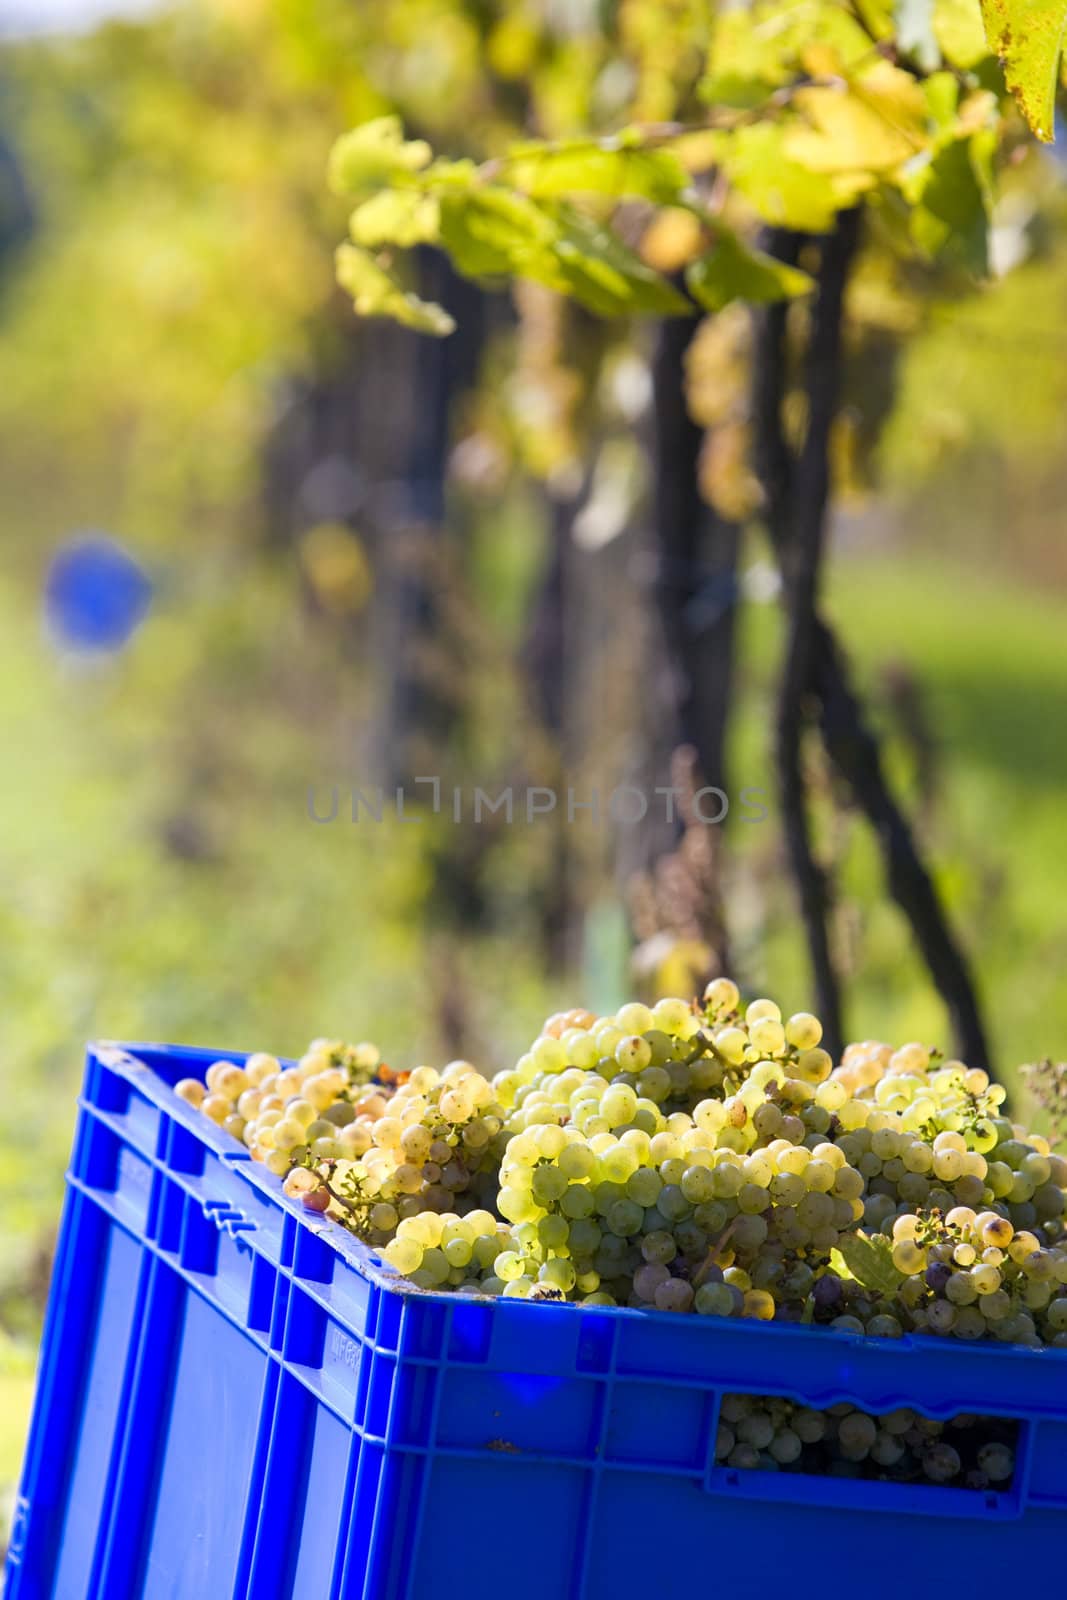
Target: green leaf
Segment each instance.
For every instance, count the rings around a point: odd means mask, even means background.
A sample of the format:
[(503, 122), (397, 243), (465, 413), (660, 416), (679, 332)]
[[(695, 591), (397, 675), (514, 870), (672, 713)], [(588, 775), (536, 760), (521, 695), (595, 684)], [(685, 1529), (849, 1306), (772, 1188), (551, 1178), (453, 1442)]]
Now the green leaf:
[(924, 80), (923, 88), (932, 121), (942, 134), (950, 135), (956, 126), (959, 104), (959, 82), (955, 73), (947, 70), (933, 73)]
[(427, 166), (432, 158), (431, 147), (422, 140), (405, 141), (401, 120), (395, 116), (385, 116), (366, 123), (349, 132), (336, 141), (330, 154), (328, 173), (331, 187), (339, 194), (361, 196), (404, 177), (413, 175)]
[(811, 278), (800, 270), (782, 263), (765, 253), (748, 247), (735, 235), (724, 229), (719, 231), (716, 248), (686, 269), (686, 283), (693, 297), (706, 311), (717, 312), (736, 299), (750, 303), (767, 303), (795, 297), (809, 292), (813, 286)]
[(847, 69), (870, 59), (873, 32), (880, 38), (890, 33), (885, 0), (871, 0), (857, 7), (863, 18), (851, 15), (852, 8), (829, 0), (757, 0), (750, 4), (714, 7), (707, 73), (699, 88), (702, 98), (712, 105), (754, 109), (765, 101), (769, 91), (794, 81), (803, 56), (811, 47), (835, 58), (838, 66)]
[(496, 185), (442, 195), (440, 203), (440, 238), (459, 271), (471, 277), (503, 277), (522, 270), (522, 265), (542, 256), (553, 245), (557, 231), (554, 222), (535, 201)]
[(401, 248), (409, 248), (421, 243), (436, 242), (439, 232), (439, 208), (436, 198), (414, 189), (384, 189), (355, 208), (350, 219), (350, 235), (355, 244), (370, 249), (391, 245)]
[(337, 280), (352, 296), (356, 312), (361, 315), (387, 317), (414, 329), (441, 336), (453, 332), (455, 322), (441, 306), (425, 301), (407, 291), (372, 256), (350, 244), (344, 244), (336, 251)]
[(1029, 125), (1040, 140), (1050, 143), (1054, 135), (1055, 99), (1067, 21), (1067, 0), (980, 0), (988, 41), (1003, 63), (1007, 85), (1016, 98)]
[(523, 277), (570, 296), (600, 315), (613, 316), (633, 313), (678, 314), (689, 308), (683, 296), (622, 243), (610, 229), (567, 204), (542, 203), (495, 185), (441, 199), (441, 240), (459, 271), (474, 277)]
[(896, 1294), (905, 1276), (892, 1263), (892, 1242), (882, 1234), (871, 1236), (858, 1232), (841, 1234), (836, 1250), (831, 1254), (831, 1265), (838, 1256), (851, 1277), (876, 1294), (891, 1296)]
[(532, 197), (545, 198), (585, 193), (640, 198), (659, 204), (673, 204), (689, 185), (689, 175), (676, 154), (668, 148), (650, 149), (625, 144), (624, 137), (611, 141), (573, 140), (550, 146), (530, 143), (512, 148), (503, 166), (506, 180)]
[(940, 50), (934, 30), (934, 0), (896, 0), (895, 14), (897, 43), (901, 52), (912, 58), (923, 72), (931, 72), (938, 66), (940, 59)]
[(953, 257), (979, 278), (989, 275), (990, 196), (987, 152), (995, 135), (982, 131), (968, 140), (954, 140), (939, 151), (919, 178), (912, 217), (912, 234), (919, 247), (929, 256), (945, 255)]
[(611, 231), (585, 214), (567, 206), (561, 206), (558, 213), (559, 235), (554, 252), (557, 265), (567, 291), (590, 310), (603, 315), (625, 315), (635, 313), (662, 315), (683, 314), (690, 310), (687, 300), (674, 286), (648, 266)]

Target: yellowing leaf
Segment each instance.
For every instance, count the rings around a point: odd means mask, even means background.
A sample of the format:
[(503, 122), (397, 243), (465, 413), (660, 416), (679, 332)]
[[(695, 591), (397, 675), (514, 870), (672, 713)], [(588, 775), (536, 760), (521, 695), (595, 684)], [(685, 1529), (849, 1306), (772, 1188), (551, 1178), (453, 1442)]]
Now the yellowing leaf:
[(736, 299), (752, 303), (766, 303), (794, 297), (809, 292), (813, 286), (810, 277), (799, 269), (783, 264), (765, 253), (748, 247), (735, 235), (722, 229), (713, 250), (688, 268), (685, 281), (695, 300), (707, 311), (717, 312)]
[(1053, 138), (1056, 88), (1067, 23), (1067, 0), (980, 0), (988, 40), (1002, 61), (1008, 86), (1017, 100), (1028, 123), (1039, 139), (1048, 142)]
[(868, 71), (841, 87), (807, 87), (796, 92), (795, 104), (811, 126), (793, 126), (785, 139), (786, 156), (817, 171), (832, 173), (856, 172), (887, 173), (904, 164), (928, 145), (927, 108), (922, 89), (911, 75), (882, 60)]
[(344, 244), (336, 251), (337, 280), (352, 296), (356, 312), (361, 315), (389, 317), (417, 330), (437, 335), (452, 333), (455, 323), (443, 308), (406, 291), (372, 256), (350, 244)]
[(935, 0), (933, 24), (934, 33), (945, 60), (954, 67), (964, 70), (970, 70), (991, 54), (990, 47), (986, 37), (979, 0)]
[(335, 192), (348, 195), (367, 194), (405, 174), (414, 174), (429, 164), (432, 154), (430, 146), (422, 140), (405, 141), (400, 118), (386, 115), (359, 126), (337, 140), (331, 152), (329, 162), (329, 181)]

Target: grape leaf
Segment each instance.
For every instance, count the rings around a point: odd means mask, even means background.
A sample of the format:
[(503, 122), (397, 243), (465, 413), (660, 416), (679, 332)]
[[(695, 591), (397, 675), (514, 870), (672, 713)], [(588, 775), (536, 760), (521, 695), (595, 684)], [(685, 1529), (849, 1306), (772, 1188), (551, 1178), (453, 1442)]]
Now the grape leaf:
[(374, 257), (352, 245), (344, 244), (336, 252), (337, 280), (352, 296), (356, 312), (361, 315), (389, 317), (416, 330), (441, 336), (452, 332), (455, 325), (450, 315), (441, 307), (405, 290)]
[(895, 1295), (905, 1277), (892, 1263), (892, 1242), (882, 1234), (870, 1236), (859, 1232), (853, 1232), (840, 1235), (834, 1255), (838, 1256), (850, 1275), (864, 1287), (878, 1294), (889, 1296)]
[(603, 225), (576, 208), (551, 202), (541, 203), (498, 185), (441, 198), (441, 240), (459, 271), (473, 277), (522, 277), (573, 297), (595, 313), (611, 316), (633, 313), (680, 314), (688, 308), (684, 297)]
[(792, 127), (785, 143), (785, 155), (820, 172), (889, 172), (928, 147), (927, 110), (923, 91), (912, 75), (883, 60), (862, 75), (851, 80), (846, 87), (807, 87), (796, 92), (795, 103), (810, 125)]
[(504, 176), (509, 183), (533, 197), (544, 198), (586, 193), (642, 198), (657, 204), (673, 204), (688, 185), (688, 174), (675, 153), (668, 149), (649, 149), (614, 141), (575, 140), (551, 146), (529, 144), (512, 147), (504, 163)]
[(946, 62), (952, 66), (968, 71), (989, 56), (991, 52), (986, 36), (978, 0), (934, 0), (934, 32)]
[(557, 234), (553, 221), (535, 201), (494, 184), (484, 188), (443, 195), (440, 204), (440, 238), (460, 272), (473, 277), (497, 277), (531, 268), (535, 261), (542, 262), (542, 270)]
[(350, 234), (354, 243), (365, 248), (377, 248), (388, 244), (407, 249), (418, 244), (435, 242), (439, 232), (439, 208), (436, 198), (413, 189), (383, 189), (356, 207), (350, 218)]
[(1003, 63), (1006, 81), (1032, 130), (1040, 140), (1050, 143), (1054, 136), (1055, 101), (1060, 61), (1067, 29), (1067, 0), (980, 0), (988, 41)]
[(880, 39), (892, 34), (889, 18), (892, 0), (868, 0), (856, 8), (862, 15), (852, 15), (852, 8), (829, 0), (756, 0), (749, 4), (714, 8), (706, 75), (698, 88), (703, 99), (712, 105), (753, 108), (765, 102), (768, 91), (795, 81), (798, 59), (815, 52), (804, 65), (809, 72), (815, 59), (834, 63), (834, 70), (850, 69), (871, 58), (872, 33)]
[(786, 149), (787, 131), (778, 123), (754, 123), (720, 137), (718, 151), (720, 168), (736, 189), (766, 222), (807, 232), (829, 232), (838, 212), (856, 200), (863, 189), (875, 181), (864, 174), (820, 172), (789, 158)]
[(335, 193), (358, 196), (367, 194), (406, 175), (413, 175), (428, 165), (432, 158), (432, 150), (424, 140), (404, 140), (401, 120), (395, 116), (385, 116), (365, 123), (345, 134), (335, 142), (329, 158), (329, 182)]
[(593, 219), (571, 207), (560, 206), (558, 216), (560, 232), (555, 249), (556, 260), (568, 292), (591, 310), (606, 315), (637, 313), (668, 315), (683, 314), (690, 309), (684, 296), (671, 284), (650, 268), (614, 234)]
[(996, 137), (991, 131), (976, 134), (969, 140), (955, 140), (943, 147), (921, 175), (912, 215), (912, 234), (920, 248), (929, 256), (951, 255), (979, 278), (989, 275), (989, 236), (991, 197), (988, 169), (991, 143)]
[(778, 261), (768, 254), (748, 247), (738, 237), (727, 230), (720, 229), (714, 249), (687, 268), (686, 282), (692, 297), (709, 312), (717, 312), (736, 299), (752, 303), (767, 303), (795, 297), (809, 292), (814, 285), (806, 273)]

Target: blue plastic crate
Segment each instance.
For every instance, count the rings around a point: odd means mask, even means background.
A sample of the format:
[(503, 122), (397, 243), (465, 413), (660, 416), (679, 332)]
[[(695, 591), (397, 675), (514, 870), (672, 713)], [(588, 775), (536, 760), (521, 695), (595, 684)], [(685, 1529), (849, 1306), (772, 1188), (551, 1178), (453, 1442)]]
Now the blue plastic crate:
[[(868, 1600), (899, 1600), (905, 1584), (938, 1573), (954, 1536), (965, 1541), (966, 1568), (992, 1587), (1058, 1569), (1067, 1538), (1067, 1354), (923, 1339), (880, 1341), (815, 1329), (606, 1309), (479, 1301), (407, 1290), (347, 1233), (287, 1201), (278, 1182), (170, 1090), (179, 1077), (204, 1074), (212, 1052), (103, 1044), (90, 1051), (48, 1316), (35, 1413), (7, 1568), (7, 1600), (414, 1600), (452, 1586), (471, 1600), (688, 1600), (704, 1586), (737, 1594), (785, 1583), (793, 1600), (824, 1600), (827, 1584), (857, 1585)], [(872, 1412), (910, 1404), (937, 1418), (977, 1411), (1021, 1419), (1018, 1467), (1006, 1494), (720, 1468), (712, 1458), (720, 1397), (735, 1391), (783, 1394), (819, 1408), (846, 1399)]]

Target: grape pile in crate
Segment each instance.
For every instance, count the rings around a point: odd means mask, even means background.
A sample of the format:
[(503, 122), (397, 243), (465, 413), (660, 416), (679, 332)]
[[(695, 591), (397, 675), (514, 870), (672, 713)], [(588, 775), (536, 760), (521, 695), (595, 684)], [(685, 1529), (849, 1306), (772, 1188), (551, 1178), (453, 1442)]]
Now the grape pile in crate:
[(266, 1055), (212, 1065), (205, 1084), (186, 1079), (177, 1092), (248, 1147), (296, 1199), (350, 1228), (416, 1289), (815, 1324), (884, 1338), (910, 1333), (1067, 1347), (1067, 1161), (1001, 1113), (1006, 1092), (983, 1073), (917, 1045), (850, 1045), (837, 1067), (820, 1044), (821, 1024), (808, 1012), (785, 1018), (767, 998), (743, 1006), (735, 983), (720, 977), (698, 1002), (630, 1003), (608, 1018), (580, 1010), (554, 1015), (515, 1066), (488, 1079), (466, 1061), (396, 1073), (382, 1064), (376, 1047), (317, 1040), (294, 1067)]

